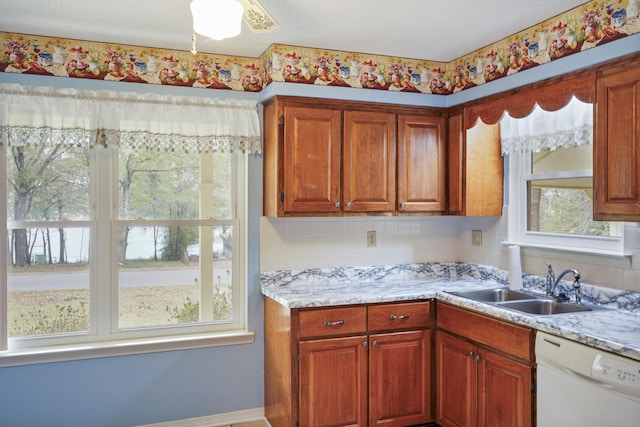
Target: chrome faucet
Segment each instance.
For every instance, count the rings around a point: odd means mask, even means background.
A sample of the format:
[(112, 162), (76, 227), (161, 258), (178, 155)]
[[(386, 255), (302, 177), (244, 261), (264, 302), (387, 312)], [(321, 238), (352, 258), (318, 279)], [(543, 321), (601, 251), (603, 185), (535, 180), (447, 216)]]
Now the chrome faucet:
[(556, 289), (558, 284), (567, 273), (572, 273), (574, 277), (573, 288), (575, 295), (575, 303), (579, 305), (582, 303), (582, 297), (581, 286), (579, 281), (580, 277), (580, 273), (574, 269), (567, 269), (562, 272), (556, 279), (552, 268), (551, 263), (547, 263), (547, 274), (545, 287), (546, 295), (555, 298), (560, 298), (555, 296)]
[(555, 276), (551, 263), (547, 263), (547, 273), (545, 287), (545, 294), (548, 296), (552, 296), (554, 290)]

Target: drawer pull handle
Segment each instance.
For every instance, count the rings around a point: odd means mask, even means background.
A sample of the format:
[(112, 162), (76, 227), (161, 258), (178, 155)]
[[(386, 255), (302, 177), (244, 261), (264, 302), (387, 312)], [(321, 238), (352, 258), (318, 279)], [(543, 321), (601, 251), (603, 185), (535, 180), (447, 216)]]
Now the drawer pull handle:
[(334, 321), (324, 321), (324, 326), (334, 326), (341, 325), (345, 324), (345, 320), (343, 318), (342, 320)]
[(400, 315), (401, 316), (393, 315), (394, 314), (390, 315), (390, 320), (402, 319), (406, 319), (410, 318), (410, 314)]

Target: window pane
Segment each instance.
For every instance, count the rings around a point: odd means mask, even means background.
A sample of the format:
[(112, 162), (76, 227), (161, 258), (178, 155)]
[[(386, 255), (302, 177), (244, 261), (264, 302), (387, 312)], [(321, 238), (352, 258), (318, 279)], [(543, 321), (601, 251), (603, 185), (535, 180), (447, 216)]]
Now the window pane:
[[(199, 227), (163, 227), (155, 231), (150, 227), (130, 227), (128, 234), (131, 247), (137, 250), (128, 251), (127, 259), (119, 265), (119, 328), (128, 328), (226, 320), (231, 318), (232, 260), (232, 226), (203, 226)], [(209, 302), (201, 310), (200, 303), (204, 297)], [(204, 252), (205, 245), (211, 249)]]
[(119, 193), (120, 219), (190, 219), (207, 218), (230, 219), (232, 214), (231, 154), (193, 153), (179, 151), (168, 153), (143, 150), (132, 150), (122, 149), (119, 155)]
[(40, 145), (34, 146), (10, 147), (7, 152), (8, 197), (7, 206), (8, 219), (16, 221), (31, 220), (41, 221), (66, 219), (83, 220), (89, 219), (89, 159), (87, 150), (73, 146), (60, 145), (53, 147)]
[(580, 145), (582, 146), (560, 147), (553, 151), (547, 150), (543, 150), (537, 153), (532, 153), (532, 174), (543, 173), (548, 173), (568, 171), (592, 170), (593, 145)]
[(173, 152), (169, 153), (146, 150), (122, 150), (119, 155), (119, 193), (120, 219), (144, 218), (149, 219), (198, 219), (198, 183), (199, 175), (198, 156), (182, 152)]
[(88, 228), (25, 228), (9, 230), (10, 250), (8, 261), (8, 318), (9, 336), (28, 336), (87, 331), (89, 327), (89, 253), (90, 233)]
[(620, 227), (613, 223), (592, 220), (593, 206), (592, 178), (574, 178), (572, 179), (538, 180), (528, 182), (528, 231), (594, 236), (620, 236)]
[(233, 247), (233, 227), (229, 226), (218, 226), (214, 227), (206, 227), (203, 233), (210, 230), (213, 241), (213, 262), (211, 266), (207, 266), (205, 260), (201, 263), (202, 268), (211, 269), (213, 280), (203, 284), (211, 289), (212, 294), (211, 317), (207, 313), (203, 313), (203, 319), (216, 321), (227, 320), (231, 319), (232, 283), (232, 275), (233, 267), (232, 263)]
[(197, 262), (192, 262), (187, 248), (192, 245), (198, 245), (198, 227), (121, 227), (121, 236), (128, 230), (128, 244), (133, 249), (127, 252), (126, 259), (119, 264), (119, 328), (165, 325), (178, 322), (172, 317), (173, 307), (180, 307), (186, 312), (195, 311), (195, 322), (198, 318), (199, 288), (198, 284), (199, 272)]
[(233, 206), (234, 200), (232, 196), (234, 189), (234, 181), (232, 173), (232, 161), (233, 154), (225, 153), (210, 154), (213, 162), (213, 213), (212, 218), (221, 219), (230, 219), (234, 217)]

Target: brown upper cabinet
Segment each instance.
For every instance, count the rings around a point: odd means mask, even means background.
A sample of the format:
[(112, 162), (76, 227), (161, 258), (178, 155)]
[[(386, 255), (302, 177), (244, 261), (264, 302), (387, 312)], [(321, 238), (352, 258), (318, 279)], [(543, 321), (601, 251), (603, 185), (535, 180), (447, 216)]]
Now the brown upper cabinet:
[(343, 118), (344, 125), (342, 158), (343, 164), (342, 199), (341, 204), (344, 212), (392, 212), (395, 208), (396, 161), (395, 114), (383, 112), (353, 111), (343, 111)]
[(337, 110), (296, 107), (284, 107), (284, 125), (283, 176), (281, 200), (286, 212), (328, 212), (340, 210), (341, 136), (341, 112)]
[(398, 212), (443, 212), (447, 210), (446, 201), (446, 124), (444, 117), (439, 116), (431, 116), (398, 114), (398, 160), (397, 169), (398, 181), (397, 185), (398, 205)]
[(448, 123), (449, 171), (449, 183), (448, 187), (449, 195), (449, 213), (453, 215), (474, 216), (498, 216), (502, 215), (503, 195), (503, 160), (500, 149), (500, 139), (499, 124), (487, 125), (479, 121), (472, 129), (466, 130), (463, 111), (459, 111), (450, 115)]
[(598, 76), (596, 86), (596, 109), (594, 155), (594, 190), (595, 194), (594, 219), (599, 220), (628, 221), (640, 221), (640, 60), (632, 66), (603, 71)]
[(393, 105), (285, 97), (276, 97), (264, 104), (264, 215), (277, 217), (294, 216), (359, 215), (394, 215), (400, 213), (446, 213), (446, 131), (443, 111)]

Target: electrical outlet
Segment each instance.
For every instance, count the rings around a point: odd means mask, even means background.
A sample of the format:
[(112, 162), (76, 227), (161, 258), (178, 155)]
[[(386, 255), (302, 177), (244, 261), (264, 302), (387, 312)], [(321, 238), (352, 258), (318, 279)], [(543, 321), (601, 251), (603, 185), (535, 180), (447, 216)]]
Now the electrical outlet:
[(482, 231), (480, 230), (472, 230), (471, 235), (471, 244), (474, 246), (482, 246)]
[(367, 246), (370, 247), (375, 247), (377, 244), (377, 240), (376, 231), (368, 231), (367, 234)]

